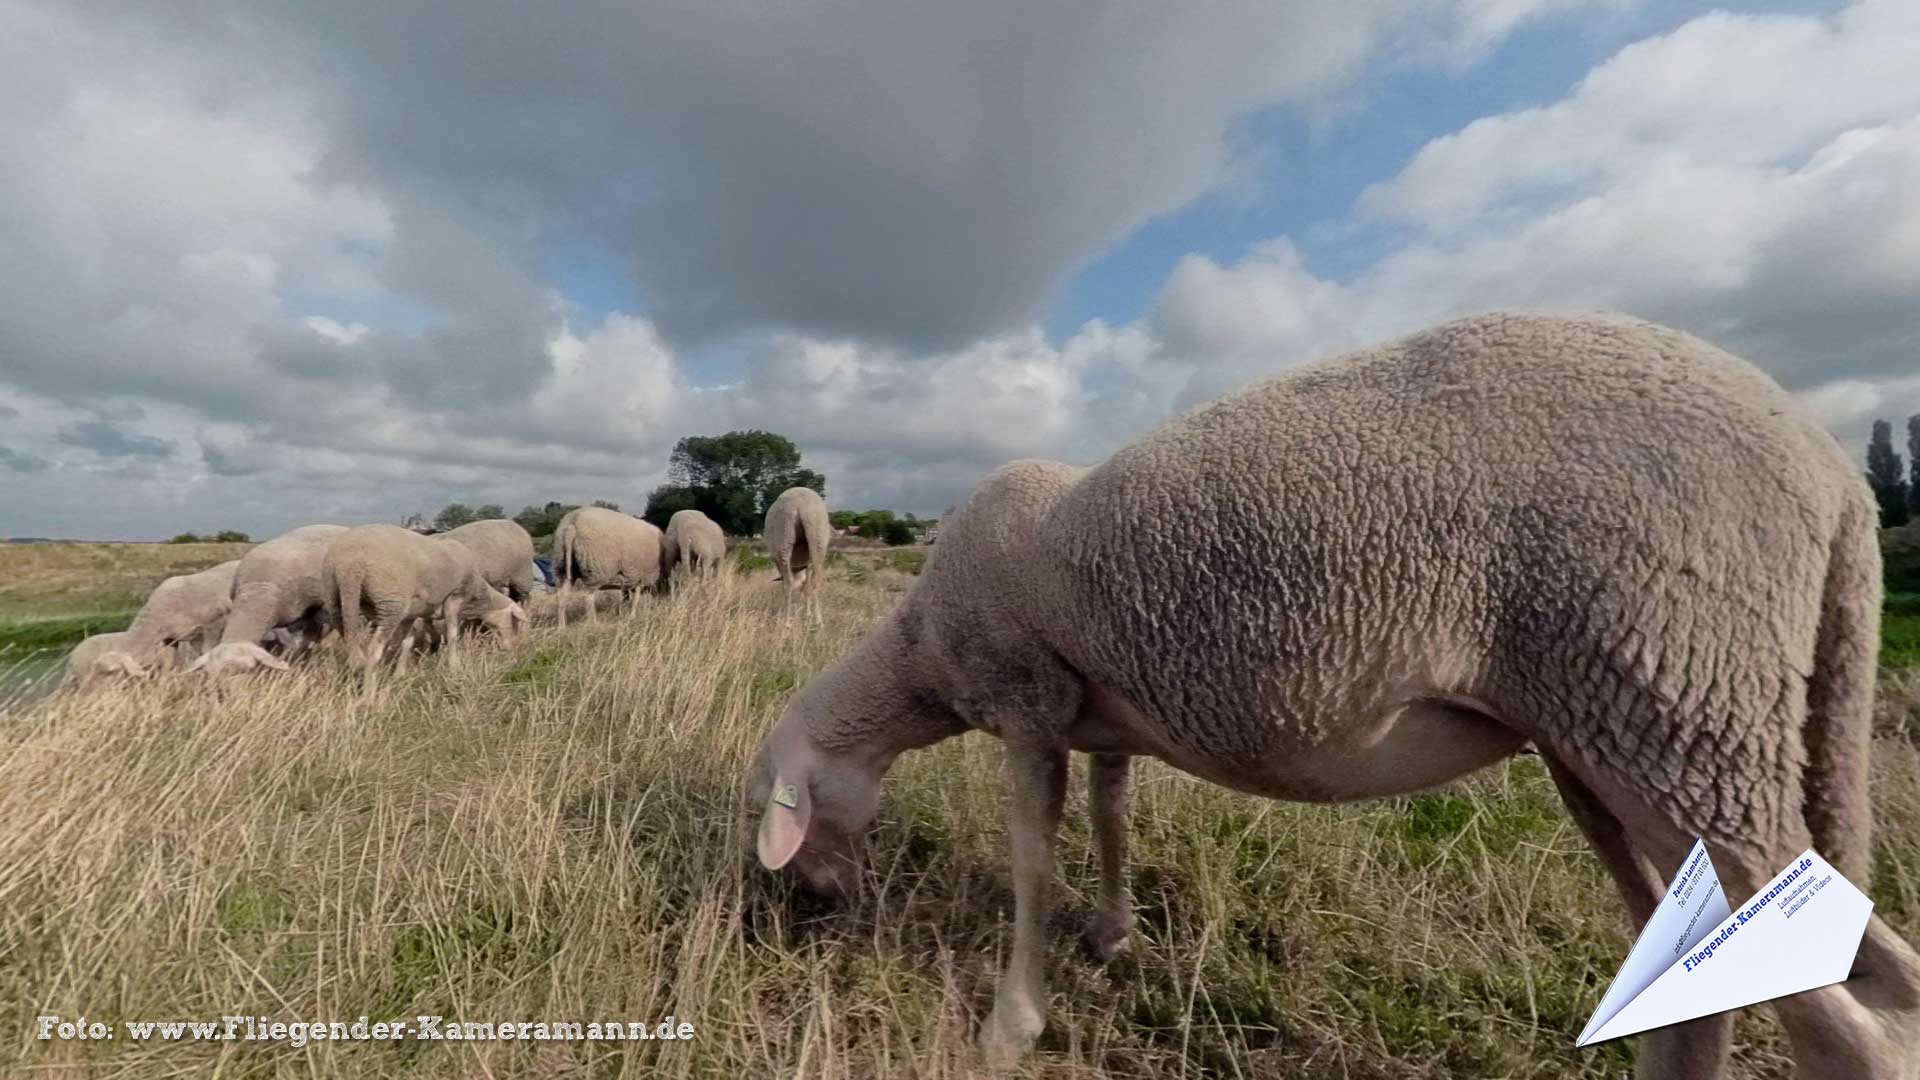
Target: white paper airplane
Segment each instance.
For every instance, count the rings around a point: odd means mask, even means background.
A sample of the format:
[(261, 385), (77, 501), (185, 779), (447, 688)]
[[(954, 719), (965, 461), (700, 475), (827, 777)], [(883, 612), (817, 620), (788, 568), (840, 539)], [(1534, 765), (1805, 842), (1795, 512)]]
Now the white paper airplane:
[(1576, 1045), (1583, 1046), (1828, 985), (1846, 979), (1871, 913), (1873, 903), (1810, 848), (1739, 908), (1730, 910), (1702, 841), (1697, 839)]

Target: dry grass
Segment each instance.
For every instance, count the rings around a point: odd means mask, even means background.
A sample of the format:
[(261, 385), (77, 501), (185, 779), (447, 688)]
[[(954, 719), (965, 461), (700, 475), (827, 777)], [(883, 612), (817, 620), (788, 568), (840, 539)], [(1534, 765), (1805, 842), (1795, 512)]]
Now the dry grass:
[[(212, 687), (184, 678), (80, 697), (64, 693), (0, 717), (0, 1032), (9, 1033), (0, 1073), (101, 1076), (961, 1076), (977, 1071), (970, 1035), (989, 1003), (1009, 910), (998, 744), (974, 735), (905, 757), (890, 777), (865, 895), (839, 906), (808, 900), (752, 868), (735, 826), (744, 762), (793, 689), (847, 648), (912, 579), (884, 567), (846, 567), (826, 583), (821, 623), (791, 614), (764, 574), (644, 604), (637, 618), (601, 618), (386, 680), (369, 700), (330, 656), (283, 676)], [(1441, 792), (1334, 809), (1258, 801), (1147, 765), (1137, 813), (1135, 877), (1142, 924), (1136, 955), (1101, 968), (1074, 947), (1094, 887), (1082, 793), (1076, 789), (1064, 835), (1049, 1030), (1032, 1070), (1046, 1076), (1541, 1077), (1625, 1075), (1625, 1046), (1575, 1052), (1571, 1044), (1629, 943), (1613, 894), (1534, 761), (1523, 758)], [(428, 1013), (460, 1020), (692, 1020), (692, 1043), (168, 1043), (34, 1041), (33, 1018), (211, 1019), (238, 1012), (285, 1020), (382, 1020)], [(1877, 763), (1880, 910), (1910, 935), (1920, 928), (1920, 754), (1890, 739)], [(1757, 1013), (1740, 1021), (1746, 1075), (1785, 1076), (1776, 1029)]]
[(0, 545), (0, 619), (44, 618), (88, 611), (106, 611), (137, 608), (141, 599), (166, 577), (201, 570), (241, 556), (251, 544), (38, 543)]

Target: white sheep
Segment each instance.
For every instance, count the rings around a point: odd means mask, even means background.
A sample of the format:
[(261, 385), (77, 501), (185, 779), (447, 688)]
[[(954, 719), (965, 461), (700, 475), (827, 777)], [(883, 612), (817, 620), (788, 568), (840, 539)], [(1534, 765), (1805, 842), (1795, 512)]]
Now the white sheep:
[(802, 586), (811, 594), (824, 572), (833, 531), (825, 501), (819, 493), (808, 487), (793, 487), (782, 492), (769, 506), (765, 516), (763, 531), (769, 556), (775, 565), (777, 576), (786, 582), (789, 592)]
[(527, 530), (515, 521), (504, 519), (490, 519), (473, 522), (434, 536), (435, 541), (460, 543), (471, 551), (483, 576), (491, 585), (522, 605), (529, 601), (534, 591), (535, 576), (533, 540)]
[[(761, 747), (750, 789), (761, 861), (829, 890), (847, 886), (887, 768), (899, 753), (977, 728), (1007, 744), (1016, 922), (1010, 960), (980, 1040), (994, 1059), (1017, 1057), (1044, 1028), (1043, 932), (1069, 750), (1092, 754), (1092, 811), (1103, 876), (1094, 939), (1108, 953), (1125, 940), (1132, 913), (1123, 872), (1128, 761), (1141, 754), (1241, 791), (1300, 801), (1346, 801), (1423, 790), (1536, 745), (1572, 815), (1618, 883), (1635, 926), (1645, 922), (1694, 837), (1704, 837), (1728, 896), (1747, 897), (1808, 845), (1863, 888), (1870, 877), (1868, 771), (1880, 582), (1874, 506), (1849, 456), (1762, 372), (1692, 336), (1620, 316), (1504, 313), (1466, 319), (1264, 381), (1154, 431), (1090, 471), (1046, 463), (1010, 464), (989, 477), (953, 517), (910, 595), (859, 647), (801, 690)], [(1868, 926), (1848, 981), (1775, 1001), (1802, 1077), (1920, 1077), (1920, 956), (1878, 917)], [(1733, 1015), (1719, 1014), (1641, 1037), (1641, 1076), (1713, 1078), (1727, 1061)]]
[[(91, 635), (76, 644), (66, 657), (63, 685), (85, 691), (111, 678), (142, 679), (151, 674), (153, 670), (136, 662), (129, 648), (129, 632), (120, 631)], [(164, 653), (154, 656), (154, 664), (164, 666), (169, 658)]]
[(663, 534), (661, 565), (663, 578), (670, 578), (676, 565), (684, 563), (689, 574), (711, 575), (720, 572), (726, 554), (726, 535), (720, 525), (697, 509), (684, 509), (673, 514)]
[[(415, 623), (440, 619), (451, 659), (456, 655), (464, 611), (511, 639), (528, 624), (522, 607), (488, 583), (472, 550), (463, 544), (427, 537), (400, 526), (377, 524), (353, 528), (329, 544), (320, 571), (327, 622), (339, 628), (353, 660), (362, 667), (371, 667), (415, 629)], [(410, 649), (398, 650), (403, 667)]]
[(559, 626), (565, 628), (571, 590), (576, 582), (592, 592), (618, 588), (630, 610), (637, 610), (639, 590), (657, 590), (662, 580), (662, 531), (648, 522), (616, 510), (592, 506), (575, 509), (561, 519), (554, 534), (554, 568), (559, 583), (558, 596)]
[(233, 560), (195, 573), (170, 577), (159, 584), (149, 595), (116, 646), (110, 650), (95, 650), (92, 662), (110, 670), (137, 678), (172, 666), (177, 661), (191, 661), (219, 640), (230, 605), (232, 584), (239, 560)]
[(262, 644), (277, 641), (290, 643), (286, 659), (291, 660), (322, 639), (330, 628), (325, 624), (320, 582), (320, 565), (329, 543), (347, 531), (346, 526), (319, 524), (300, 527), (255, 546), (242, 556), (234, 574), (231, 606), (218, 644), (192, 662), (188, 671), (204, 670), (210, 676), (223, 676), (263, 668), (285, 670), (285, 662), (276, 662)]

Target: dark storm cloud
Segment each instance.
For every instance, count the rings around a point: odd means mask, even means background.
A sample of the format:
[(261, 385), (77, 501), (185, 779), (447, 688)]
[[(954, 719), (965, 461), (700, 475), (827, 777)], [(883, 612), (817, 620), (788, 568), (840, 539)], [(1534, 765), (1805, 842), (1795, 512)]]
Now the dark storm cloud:
[(51, 463), (46, 459), (30, 453), (20, 452), (4, 446), (0, 446), (0, 467), (19, 473), (29, 474), (43, 472), (51, 468)]

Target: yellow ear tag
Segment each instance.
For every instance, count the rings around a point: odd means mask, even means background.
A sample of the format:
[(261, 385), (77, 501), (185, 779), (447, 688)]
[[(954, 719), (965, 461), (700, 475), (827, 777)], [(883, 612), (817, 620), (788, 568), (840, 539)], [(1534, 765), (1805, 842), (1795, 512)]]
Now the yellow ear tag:
[(772, 798), (772, 802), (791, 809), (797, 807), (797, 790), (792, 784), (780, 786), (775, 792)]

